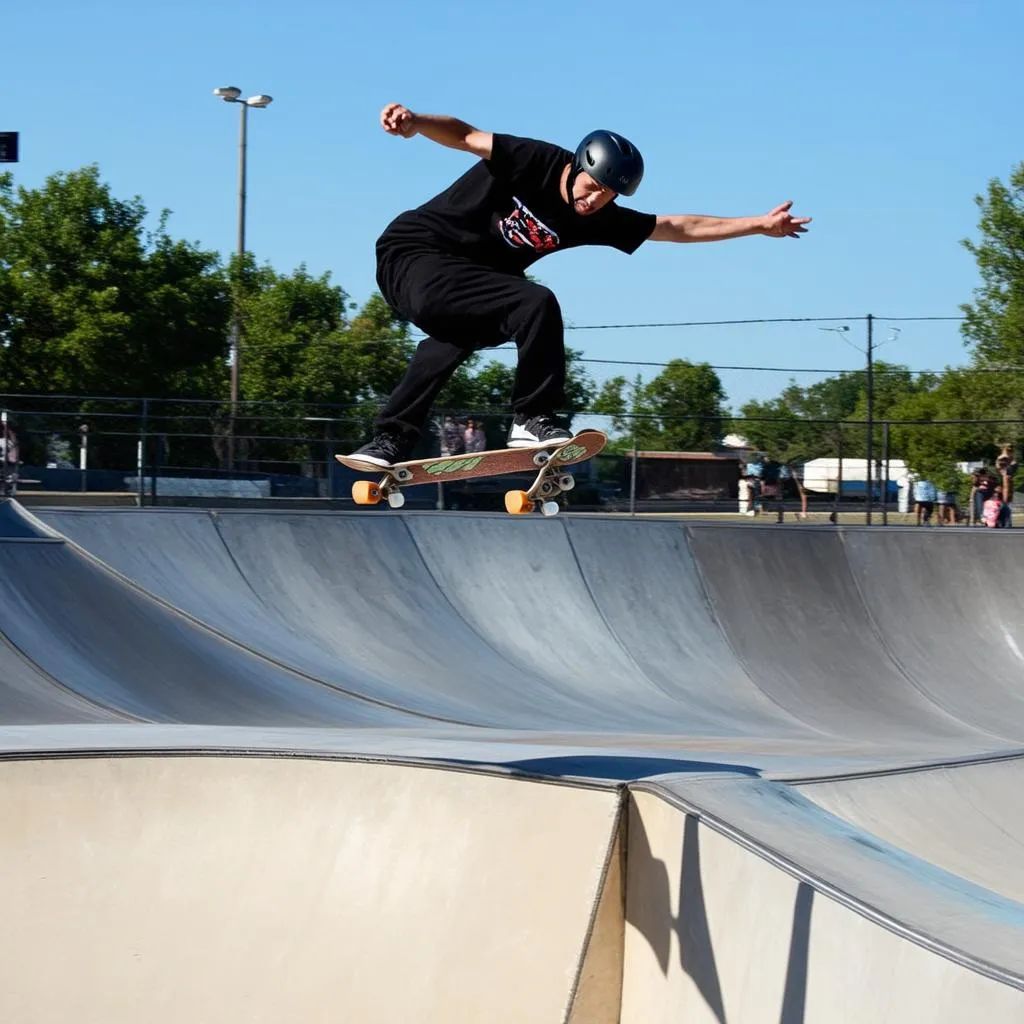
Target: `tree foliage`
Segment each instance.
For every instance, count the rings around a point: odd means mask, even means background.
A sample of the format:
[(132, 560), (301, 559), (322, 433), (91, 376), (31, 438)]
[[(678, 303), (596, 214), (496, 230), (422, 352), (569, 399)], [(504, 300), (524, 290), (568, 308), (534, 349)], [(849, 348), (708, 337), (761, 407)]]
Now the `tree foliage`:
[(984, 195), (977, 195), (974, 200), (979, 212), (979, 240), (964, 239), (961, 244), (975, 257), (981, 281), (974, 293), (974, 302), (961, 305), (965, 317), (962, 333), (976, 360), (983, 364), (1003, 364), (1024, 365), (1024, 162), (1011, 171), (1008, 185), (992, 178)]
[(653, 379), (645, 383), (638, 377), (631, 381), (620, 375), (604, 382), (593, 404), (593, 411), (611, 417), (613, 431), (620, 435), (611, 445), (612, 450), (628, 450), (636, 446), (637, 450), (686, 451), (708, 450), (721, 440), (728, 414), (725, 408), (725, 392), (717, 373), (706, 363), (697, 364), (681, 359), (674, 359)]
[(39, 189), (15, 188), (11, 174), (0, 175), (0, 375), (10, 390), (159, 397), (186, 391), (207, 396), (223, 387), (228, 292), (217, 254), (170, 237), (167, 230), (169, 215), (165, 210), (154, 231), (145, 230), (147, 211), (141, 199), (116, 200), (94, 166), (73, 172), (54, 174)]
[[(742, 406), (736, 428), (754, 447), (781, 462), (802, 462), (821, 457), (865, 457), (866, 431), (858, 422), (867, 419), (866, 372), (852, 371), (829, 377), (803, 388), (791, 381), (776, 399), (749, 401)], [(933, 388), (937, 377), (916, 375), (906, 366), (879, 361), (874, 366), (874, 416), (877, 421), (893, 417), (905, 399)], [(877, 437), (873, 450), (879, 452)]]
[[(246, 419), (243, 430), (268, 439), (257, 447), (262, 460), (302, 460), (309, 457), (308, 444), (272, 440), (292, 435), (322, 438), (324, 420), (335, 419), (332, 438), (347, 447), (364, 439), (381, 398), (394, 387), (409, 362), (414, 347), (407, 324), (397, 318), (380, 296), (374, 296), (350, 318), (351, 303), (345, 290), (331, 282), (329, 273), (314, 278), (303, 265), (290, 274), (280, 274), (268, 266), (257, 268), (250, 265), (241, 270), (243, 330), (240, 367), (240, 387)], [(245, 454), (256, 457), (252, 445)]]

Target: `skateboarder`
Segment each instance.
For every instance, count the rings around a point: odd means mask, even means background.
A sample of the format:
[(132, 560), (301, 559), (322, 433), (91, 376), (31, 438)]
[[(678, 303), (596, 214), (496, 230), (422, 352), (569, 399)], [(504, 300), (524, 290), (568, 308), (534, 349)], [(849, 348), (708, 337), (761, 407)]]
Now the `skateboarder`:
[(562, 315), (557, 299), (549, 289), (526, 279), (525, 271), (545, 254), (580, 245), (606, 245), (631, 255), (645, 241), (702, 242), (749, 236), (800, 237), (811, 218), (792, 216), (789, 201), (762, 216), (731, 218), (697, 215), (653, 215), (618, 206), (617, 196), (635, 194), (645, 168), (639, 150), (619, 134), (602, 130), (586, 135), (574, 153), (547, 142), (481, 131), (454, 117), (416, 113), (394, 102), (383, 109), (379, 120), (386, 133), (408, 139), (418, 134), (440, 144), (472, 154), (481, 160), (446, 190), (418, 208), (400, 214), (377, 240), (377, 284), (390, 307), (429, 336), (418, 346), (406, 374), (377, 415), (374, 438), (352, 455), (369, 464), (384, 466), (409, 459), (436, 396), (457, 368), (477, 349), (516, 341), (518, 363), (511, 403), (514, 416), (508, 447), (548, 446), (571, 436), (553, 417), (564, 401), (565, 359)]

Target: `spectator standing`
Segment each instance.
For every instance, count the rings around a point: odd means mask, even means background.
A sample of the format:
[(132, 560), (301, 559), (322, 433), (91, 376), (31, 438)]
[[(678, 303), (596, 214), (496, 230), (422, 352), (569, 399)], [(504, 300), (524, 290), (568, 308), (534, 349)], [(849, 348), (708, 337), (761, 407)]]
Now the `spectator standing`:
[(956, 525), (956, 496), (954, 491), (938, 491), (937, 496), (937, 502), (938, 508), (937, 521), (939, 525)]
[(1002, 488), (997, 486), (990, 497), (984, 503), (982, 514), (982, 520), (985, 526), (991, 528), (998, 528), (1004, 526), (1004, 505)]
[(917, 479), (914, 483), (913, 487), (915, 506), (916, 525), (931, 525), (931, 521), (937, 496), (937, 489), (931, 481), (924, 479)]
[(740, 476), (738, 484), (738, 511), (742, 514), (752, 517), (756, 514), (754, 506), (754, 478), (747, 474)]
[(18, 469), (20, 460), (17, 437), (5, 411), (3, 416), (2, 429), (0, 429), (0, 497), (13, 497), (17, 488)]
[(785, 498), (786, 482), (791, 480), (801, 503), (801, 509), (797, 516), (801, 520), (806, 520), (808, 516), (807, 511), (808, 503), (807, 494), (801, 481), (802, 470), (790, 463), (786, 463), (781, 466), (780, 473), (780, 490)]
[(465, 441), (463, 429), (451, 415), (445, 415), (441, 430), (441, 454), (447, 456), (461, 455), (465, 450)]
[(1002, 450), (996, 464), (1001, 477), (1003, 505), (1000, 518), (999, 526), (1007, 528), (1012, 527), (1012, 502), (1014, 494), (1014, 478), (1017, 467), (1017, 461), (1013, 458), (1010, 446), (1006, 446)]
[(480, 424), (476, 421), (469, 419), (464, 433), (465, 447), (465, 453), (471, 453), (486, 451), (486, 439), (485, 434)]

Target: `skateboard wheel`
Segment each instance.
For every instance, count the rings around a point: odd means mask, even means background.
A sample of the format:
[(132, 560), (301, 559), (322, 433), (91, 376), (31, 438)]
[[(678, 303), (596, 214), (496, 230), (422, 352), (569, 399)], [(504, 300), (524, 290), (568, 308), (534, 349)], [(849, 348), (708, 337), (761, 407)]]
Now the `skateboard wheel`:
[(557, 477), (556, 482), (559, 489), (563, 491), (569, 491), (573, 489), (575, 485), (575, 477), (569, 473), (563, 473)]
[(358, 481), (352, 485), (352, 497), (354, 502), (359, 505), (374, 505), (379, 503), (383, 497), (380, 488), (377, 484), (370, 481)]
[(548, 517), (556, 515), (559, 511), (560, 507), (556, 501), (544, 501), (541, 506), (541, 511), (544, 516)]
[(404, 494), (400, 491), (395, 490), (388, 493), (387, 498), (388, 503), (391, 508), (396, 509), (402, 508), (404, 506), (406, 499)]
[(532, 509), (533, 503), (525, 491), (508, 491), (505, 496), (505, 505), (506, 509), (509, 514), (517, 515), (529, 513)]
[(412, 470), (404, 468), (394, 470), (394, 478), (400, 482), (406, 482), (412, 479), (413, 475)]
[(533, 460), (534, 464), (540, 467), (547, 465), (551, 458), (551, 452), (541, 450), (534, 455)]

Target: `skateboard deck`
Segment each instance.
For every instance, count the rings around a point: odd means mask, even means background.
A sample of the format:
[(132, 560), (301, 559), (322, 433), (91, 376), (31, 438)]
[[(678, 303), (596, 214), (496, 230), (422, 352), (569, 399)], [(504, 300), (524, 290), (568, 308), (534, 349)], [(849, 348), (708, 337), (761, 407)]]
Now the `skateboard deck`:
[(352, 488), (353, 501), (361, 505), (375, 505), (385, 499), (392, 508), (400, 508), (404, 503), (403, 487), (533, 471), (538, 471), (533, 484), (527, 491), (517, 490), (507, 492), (505, 498), (506, 510), (513, 514), (528, 513), (539, 500), (543, 514), (552, 515), (558, 511), (558, 504), (553, 499), (559, 494), (573, 488), (575, 481), (571, 474), (560, 472), (564, 467), (585, 461), (600, 452), (607, 443), (607, 435), (597, 430), (584, 430), (565, 441), (542, 448), (510, 448), (408, 461), (387, 468), (361, 462), (353, 456), (334, 455), (338, 462), (355, 471), (379, 475), (379, 482), (357, 481)]

